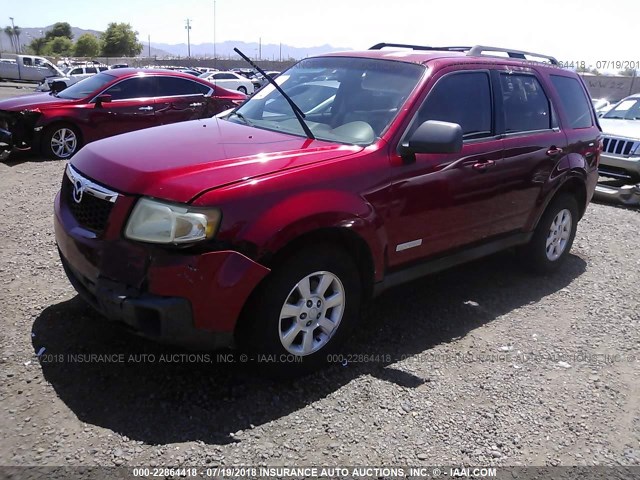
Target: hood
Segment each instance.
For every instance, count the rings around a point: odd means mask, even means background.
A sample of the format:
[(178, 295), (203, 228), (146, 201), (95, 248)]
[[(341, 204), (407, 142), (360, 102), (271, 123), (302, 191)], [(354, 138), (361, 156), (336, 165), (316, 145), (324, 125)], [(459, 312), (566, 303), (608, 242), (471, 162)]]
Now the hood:
[(201, 192), (239, 181), (243, 181), (278, 171), (345, 156), (361, 151), (362, 147), (345, 145), (274, 132), (238, 124), (215, 118), (173, 124), (120, 135), (88, 144), (77, 153), (71, 162), (79, 171), (96, 181), (121, 192), (155, 197), (178, 202), (188, 202)]
[(633, 139), (640, 139), (640, 120), (629, 120), (615, 119), (599, 118), (598, 120), (602, 128), (603, 134), (606, 136), (612, 136), (623, 137)]
[(33, 93), (35, 94), (30, 94), (3, 100), (0, 101), (0, 110), (4, 110), (17, 111), (25, 109), (31, 109), (43, 107), (49, 107), (66, 104), (73, 102), (75, 101), (56, 97), (47, 93)]

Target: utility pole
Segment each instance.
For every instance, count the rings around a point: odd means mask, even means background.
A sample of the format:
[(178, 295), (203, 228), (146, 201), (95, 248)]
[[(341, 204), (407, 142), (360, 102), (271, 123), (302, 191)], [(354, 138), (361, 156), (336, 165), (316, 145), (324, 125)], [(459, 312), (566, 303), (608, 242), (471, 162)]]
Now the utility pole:
[(216, 54), (216, 0), (214, 0), (213, 3), (213, 43), (214, 69), (216, 65), (217, 52)]
[(279, 57), (281, 63), (282, 61), (282, 42), (280, 42)]
[(188, 58), (192, 57), (191, 56), (190, 51), (190, 31), (192, 27), (191, 28), (190, 22), (191, 20), (190, 19), (186, 19), (186, 24), (185, 29), (187, 30), (188, 44)]
[[(12, 25), (12, 35), (11, 40), (12, 38), (12, 43), (14, 43), (13, 40), (14, 35), (15, 37), (15, 32), (14, 17), (9, 17)], [(14, 45), (15, 47), (15, 52), (17, 55), (18, 51), (18, 42), (16, 41)]]
[(150, 33), (148, 36), (148, 56), (150, 59), (151, 55), (150, 38)]
[(261, 60), (261, 37), (259, 37), (259, 49), (258, 60)]

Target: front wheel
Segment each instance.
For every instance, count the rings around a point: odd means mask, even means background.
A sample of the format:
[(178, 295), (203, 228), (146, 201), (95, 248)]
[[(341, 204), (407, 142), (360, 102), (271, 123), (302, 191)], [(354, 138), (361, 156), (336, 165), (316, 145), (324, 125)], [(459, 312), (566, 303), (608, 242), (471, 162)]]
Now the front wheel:
[[(328, 246), (318, 246), (306, 248), (293, 255), (271, 274), (259, 288), (244, 313), (238, 331), (240, 345), (254, 354), (260, 368), (278, 376), (294, 376), (314, 369), (325, 363), (328, 355), (336, 352), (358, 319), (361, 300), (361, 283), (357, 267), (352, 259), (345, 251)], [(260, 358), (271, 361), (261, 365)]]
[(238, 87), (238, 91), (239, 91), (244, 94), (247, 94), (247, 88), (243, 86), (239, 86), (241, 87)]
[(58, 160), (67, 159), (73, 156), (81, 146), (79, 134), (75, 127), (68, 124), (58, 124), (48, 127), (45, 131), (42, 140), (42, 150), (43, 154), (50, 158)]
[(568, 256), (576, 234), (578, 218), (578, 207), (575, 198), (568, 194), (560, 194), (548, 206), (538, 224), (531, 240), (527, 245), (520, 249), (521, 258), (529, 269), (537, 273), (550, 273), (558, 269)]

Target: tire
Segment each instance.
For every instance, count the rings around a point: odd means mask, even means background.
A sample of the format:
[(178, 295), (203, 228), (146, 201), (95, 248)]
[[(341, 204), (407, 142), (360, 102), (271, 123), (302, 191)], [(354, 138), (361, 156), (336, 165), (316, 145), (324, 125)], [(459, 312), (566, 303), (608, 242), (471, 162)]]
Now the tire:
[(534, 273), (545, 274), (551, 273), (557, 270), (568, 256), (576, 234), (578, 218), (578, 207), (576, 199), (571, 195), (563, 193), (557, 196), (548, 206), (540, 220), (529, 243), (520, 249), (519, 254), (526, 267)]
[[(346, 252), (331, 245), (320, 244), (305, 248), (295, 253), (269, 275), (252, 296), (244, 312), (236, 333), (239, 345), (257, 365), (259, 370), (273, 377), (290, 378), (316, 369), (326, 363), (329, 355), (336, 352), (349, 334), (359, 317), (362, 289), (360, 277), (354, 261)], [(260, 361), (260, 357), (269, 358), (268, 362)]]
[(237, 90), (244, 94), (247, 94), (247, 88), (243, 86), (239, 86)]
[(41, 144), (41, 150), (43, 154), (49, 158), (57, 160), (62, 160), (71, 158), (81, 147), (81, 141), (78, 129), (69, 124), (61, 123), (49, 126), (44, 132)]

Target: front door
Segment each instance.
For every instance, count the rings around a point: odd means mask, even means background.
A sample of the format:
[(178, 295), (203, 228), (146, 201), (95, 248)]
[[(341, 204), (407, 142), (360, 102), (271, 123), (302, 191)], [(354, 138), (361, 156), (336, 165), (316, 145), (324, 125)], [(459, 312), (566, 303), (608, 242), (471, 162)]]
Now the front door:
[(135, 77), (126, 79), (111, 86), (102, 93), (111, 95), (111, 101), (96, 104), (89, 116), (89, 121), (95, 134), (94, 140), (158, 125), (155, 110), (156, 81), (154, 77)]
[(155, 101), (156, 114), (159, 124), (166, 124), (195, 119), (204, 118), (209, 110), (212, 88), (202, 84), (185, 78), (173, 77), (158, 77), (158, 96)]
[(409, 136), (426, 120), (441, 120), (460, 124), (463, 130), (464, 140), (462, 152), (455, 154), (416, 154), (415, 162), (402, 164), (392, 159), (393, 207), (389, 224), (389, 267), (393, 267), (438, 254), (488, 238), (492, 234), (496, 205), (501, 202), (499, 181), (503, 158), (502, 141), (496, 134), (493, 111), (491, 74), (488, 70), (446, 70), (433, 79), (429, 94), (416, 113), (403, 138)]

